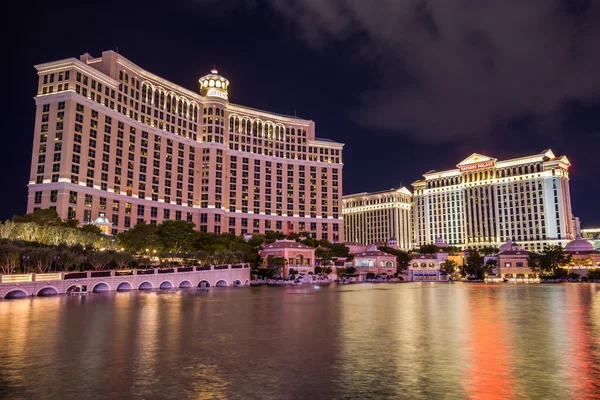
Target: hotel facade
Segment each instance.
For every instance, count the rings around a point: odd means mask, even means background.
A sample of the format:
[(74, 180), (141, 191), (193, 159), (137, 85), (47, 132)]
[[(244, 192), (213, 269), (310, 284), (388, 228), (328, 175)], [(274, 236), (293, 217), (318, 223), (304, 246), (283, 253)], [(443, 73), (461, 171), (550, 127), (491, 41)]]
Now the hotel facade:
[(195, 223), (198, 230), (219, 233), (250, 234), (268, 231), (309, 232), (312, 237), (334, 242), (343, 240), (342, 193), (342, 144), (316, 137), (314, 121), (259, 110), (230, 103), (228, 97), (229, 82), (215, 70), (199, 79), (199, 92), (191, 91), (151, 74), (113, 51), (105, 51), (98, 59), (84, 53), (79, 59), (73, 58), (37, 65), (39, 80), (27, 212), (42, 208), (54, 208), (61, 218), (77, 219), (85, 225), (104, 215), (111, 222), (113, 235), (128, 229), (139, 223), (160, 223), (165, 220), (185, 220)]
[(375, 243), (383, 245), (394, 239), (400, 249), (407, 250), (412, 248), (413, 226), (412, 195), (408, 189), (402, 187), (385, 191), (347, 195), (343, 197), (344, 237), (346, 241), (366, 245)]
[(499, 246), (510, 239), (517, 241), (525, 250), (540, 251), (547, 245), (559, 244), (563, 246), (574, 238), (569, 186), (569, 160), (564, 156), (557, 157), (550, 149), (539, 154), (502, 161), (476, 153), (461, 162), (454, 168), (440, 172), (432, 171), (424, 174), (422, 179), (413, 183), (414, 191), (414, 241), (416, 246), (433, 243), (437, 237), (451, 245), (465, 247)]

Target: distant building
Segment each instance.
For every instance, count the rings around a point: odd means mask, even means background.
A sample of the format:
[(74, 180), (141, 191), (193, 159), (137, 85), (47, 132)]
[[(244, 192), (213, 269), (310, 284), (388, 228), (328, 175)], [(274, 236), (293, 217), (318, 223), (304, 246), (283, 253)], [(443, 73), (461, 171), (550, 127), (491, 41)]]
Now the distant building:
[(517, 243), (509, 240), (500, 246), (500, 251), (498, 255), (498, 274), (499, 278), (505, 279), (511, 282), (522, 282), (526, 281), (535, 282), (539, 282), (538, 273), (529, 268), (528, 260), (530, 252), (521, 248)]
[(572, 220), (573, 228), (573, 235), (576, 237), (581, 237), (582, 235), (580, 218), (573, 216)]
[(565, 247), (565, 252), (571, 255), (571, 263), (568, 269), (572, 269), (577, 273), (584, 275), (587, 274), (587, 270), (593, 268), (600, 268), (600, 250), (596, 250), (592, 241), (577, 237), (576, 239), (568, 243)]
[(448, 275), (441, 270), (443, 263), (448, 260), (448, 254), (441, 250), (437, 253), (431, 254), (410, 254), (410, 262), (408, 268), (408, 281), (448, 281)]
[(353, 263), (359, 275), (359, 280), (364, 281), (369, 273), (376, 275), (383, 275), (392, 276), (397, 272), (396, 265), (396, 256), (379, 250), (375, 245), (370, 245), (359, 251), (353, 254)]
[[(347, 241), (360, 243), (365, 245), (371, 244), (396, 246), (401, 249), (407, 250), (412, 248), (412, 193), (405, 187), (370, 193), (365, 192), (343, 196), (344, 237)], [(394, 242), (388, 243), (391, 237)]]
[(474, 154), (457, 164), (456, 168), (442, 171), (430, 171), (423, 175), (423, 179), (413, 182), (415, 246), (432, 243), (439, 236), (451, 245), (465, 247), (497, 246), (509, 239), (518, 241), (524, 249), (540, 251), (547, 245), (558, 244), (564, 245), (575, 237), (573, 229), (568, 170), (571, 164), (566, 156), (557, 156), (549, 149), (539, 154), (501, 161), (481, 154)]
[(586, 229), (582, 229), (581, 231), (581, 235), (583, 239), (590, 240), (593, 244), (595, 249), (600, 249), (600, 228), (590, 228)]

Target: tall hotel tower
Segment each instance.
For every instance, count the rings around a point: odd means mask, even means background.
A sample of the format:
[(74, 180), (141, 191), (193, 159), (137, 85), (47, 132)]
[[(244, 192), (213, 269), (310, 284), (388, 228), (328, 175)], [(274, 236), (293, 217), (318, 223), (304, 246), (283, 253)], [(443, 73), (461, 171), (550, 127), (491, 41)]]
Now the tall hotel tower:
[(465, 247), (497, 246), (509, 239), (515, 240), (524, 248), (530, 250), (542, 250), (546, 245), (557, 244), (565, 245), (568, 241), (574, 239), (569, 187), (569, 160), (564, 156), (557, 157), (551, 150), (545, 150), (540, 154), (502, 161), (484, 155), (474, 154), (458, 164), (456, 168), (440, 172), (432, 171), (424, 174), (423, 179), (414, 182), (414, 228), (416, 245), (431, 244), (439, 237), (449, 244)]
[(112, 234), (118, 233), (142, 222), (159, 223), (165, 220), (186, 220), (196, 224), (197, 229), (207, 232), (260, 233), (270, 230), (288, 232), (308, 231), (313, 238), (342, 241), (343, 223), (341, 209), (343, 144), (315, 137), (315, 125), (313, 121), (263, 111), (230, 103), (228, 97), (229, 81), (215, 71), (199, 79), (199, 93), (178, 86), (144, 70), (113, 51), (105, 51), (99, 59), (84, 53), (79, 59), (73, 58), (37, 65), (39, 81), (28, 204), (28, 212), (41, 208), (54, 208), (62, 218), (74, 218), (85, 224), (104, 214), (112, 224)]

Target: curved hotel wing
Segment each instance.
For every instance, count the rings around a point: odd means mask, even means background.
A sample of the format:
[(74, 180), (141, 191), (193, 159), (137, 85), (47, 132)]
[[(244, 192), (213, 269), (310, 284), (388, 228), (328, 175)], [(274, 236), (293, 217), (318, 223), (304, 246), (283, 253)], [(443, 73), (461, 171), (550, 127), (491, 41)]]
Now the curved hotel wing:
[(214, 71), (201, 78), (199, 94), (178, 86), (144, 70), (113, 51), (105, 51), (99, 59), (84, 53), (79, 59), (73, 58), (37, 65), (39, 80), (31, 174), (29, 185), (28, 213), (37, 208), (53, 208), (63, 218), (74, 218), (86, 224), (104, 214), (112, 224), (112, 233), (116, 234), (141, 222), (160, 223), (165, 220), (186, 220), (196, 224), (197, 229), (208, 232), (261, 233), (270, 230), (288, 232), (308, 231), (313, 238), (342, 241), (341, 191), (342, 187), (342, 144), (315, 137), (315, 125), (313, 121), (258, 110), (229, 103), (228, 97), (229, 81)]
[(569, 172), (570, 163), (565, 156), (556, 157), (551, 150), (545, 150), (541, 154), (501, 161), (484, 155), (474, 154), (458, 164), (455, 169), (438, 172), (434, 171), (424, 174), (424, 178), (413, 183), (415, 245), (431, 244), (439, 237), (450, 245), (482, 247), (488, 245), (497, 246), (509, 239), (515, 240), (527, 250), (542, 250), (546, 245), (557, 244), (564, 245), (574, 238), (569, 187)]

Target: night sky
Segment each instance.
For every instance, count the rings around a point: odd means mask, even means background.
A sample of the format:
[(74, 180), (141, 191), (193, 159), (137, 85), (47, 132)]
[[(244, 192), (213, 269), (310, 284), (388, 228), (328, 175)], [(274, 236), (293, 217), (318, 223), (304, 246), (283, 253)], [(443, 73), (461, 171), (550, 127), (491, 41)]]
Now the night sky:
[(345, 143), (343, 194), (387, 189), (402, 184), (408, 186), (427, 171), (449, 169), (474, 152), (501, 159), (536, 154), (548, 148), (571, 159), (571, 189), (573, 214), (580, 217), (584, 227), (600, 226), (600, 21), (600, 1), (538, 0), (534, 1), (458, 0), (417, 1), (291, 0), (240, 1), (228, 0), (106, 1), (83, 5), (77, 1), (11, 3), (12, 12), (4, 17), (16, 27), (6, 32), (4, 102), (4, 146), (0, 146), (1, 178), (0, 219), (25, 212), (31, 156), (37, 77), (33, 65), (88, 53), (96, 58), (104, 50), (115, 49), (142, 68), (193, 91), (198, 89), (198, 79), (214, 66), (230, 81), (230, 100), (235, 103), (315, 120), (317, 135)]

